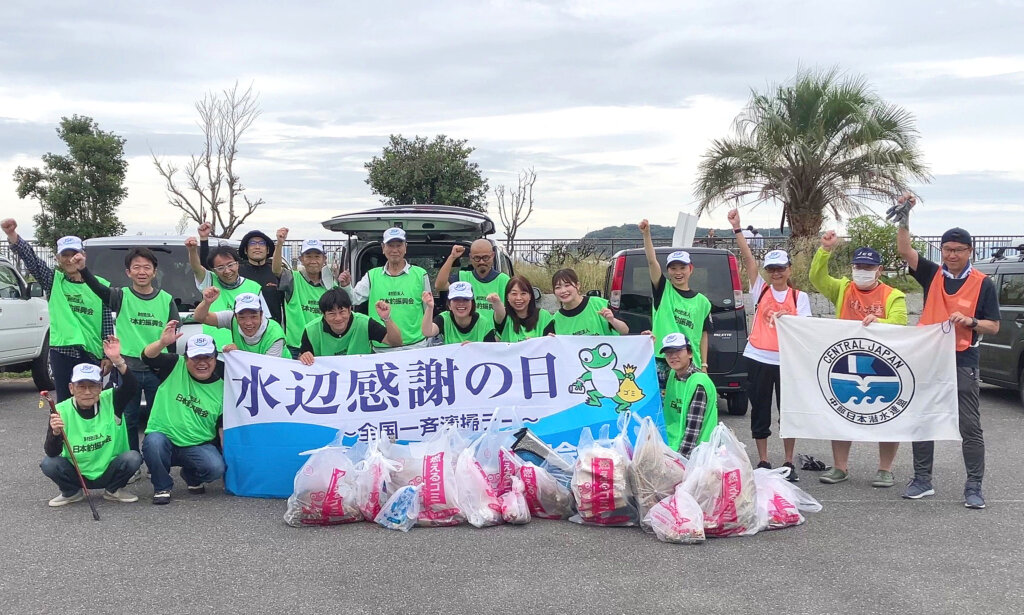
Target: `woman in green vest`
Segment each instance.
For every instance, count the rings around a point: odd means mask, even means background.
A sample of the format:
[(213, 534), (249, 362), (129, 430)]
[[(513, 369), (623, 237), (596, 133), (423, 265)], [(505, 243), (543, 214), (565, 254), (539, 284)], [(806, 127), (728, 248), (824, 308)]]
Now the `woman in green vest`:
[[(239, 254), (234, 248), (227, 246), (219, 246), (210, 251), (205, 268), (200, 261), (198, 249), (198, 240), (194, 237), (189, 237), (185, 243), (189, 254), (190, 264), (197, 282), (197, 289), (202, 290), (209, 287), (216, 287), (220, 291), (218, 297), (209, 310), (216, 312), (232, 309), (236, 297), (243, 293), (251, 293), (261, 295), (261, 284), (239, 275)], [(210, 325), (203, 325), (203, 332), (214, 337), (220, 350), (232, 341), (230, 332)]]
[(561, 306), (544, 330), (544, 334), (569, 335), (625, 335), (629, 333), (628, 325), (615, 317), (606, 300), (600, 297), (581, 296), (578, 276), (573, 269), (566, 268), (556, 271), (552, 278), (552, 287), (555, 295)]
[[(546, 310), (540, 309), (537, 305), (532, 286), (525, 277), (517, 275), (511, 278), (504, 289), (505, 302), (494, 305), (494, 316), (495, 330), (499, 341), (512, 343), (542, 336), (545, 329), (552, 319), (552, 315)], [(488, 302), (492, 299), (489, 295)]]
[(203, 291), (203, 300), (196, 308), (193, 314), (194, 321), (230, 331), (231, 342), (223, 347), (224, 352), (239, 350), (275, 357), (283, 357), (285, 350), (285, 335), (282, 326), (269, 318), (269, 312), (260, 294), (242, 293), (235, 298), (232, 311), (210, 312), (211, 305), (217, 302), (220, 292), (214, 285)]
[[(422, 322), (422, 334), (428, 338), (441, 334), (445, 344), (497, 341), (493, 318), (483, 317), (476, 307), (473, 286), (468, 282), (460, 281), (450, 284), (448, 292), (448, 309), (437, 316), (433, 317), (434, 298), (432, 293), (424, 292), (422, 298), (425, 307)], [(500, 305), (500, 300), (495, 293), (488, 297), (491, 306)]]
[(315, 356), (335, 356), (372, 354), (372, 342), (382, 343), (392, 347), (402, 346), (402, 335), (391, 316), (391, 307), (386, 301), (380, 300), (374, 306), (380, 322), (364, 314), (353, 312), (351, 299), (347, 292), (339, 287), (325, 292), (320, 298), (318, 308), (323, 315), (306, 326), (301, 339), (298, 360), (308, 366), (313, 365)]
[(668, 445), (688, 458), (696, 444), (708, 441), (712, 431), (718, 422), (716, 387), (708, 375), (699, 369), (693, 361), (693, 348), (686, 336), (680, 333), (670, 333), (662, 339), (660, 351), (671, 369), (666, 387), (663, 405)]

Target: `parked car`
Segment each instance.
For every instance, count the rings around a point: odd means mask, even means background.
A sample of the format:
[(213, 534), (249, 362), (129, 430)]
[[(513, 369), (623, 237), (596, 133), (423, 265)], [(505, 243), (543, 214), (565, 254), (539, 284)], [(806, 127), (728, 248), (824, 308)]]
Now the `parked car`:
[[(722, 249), (687, 247), (695, 269), (690, 280), (691, 288), (704, 294), (712, 304), (711, 318), (715, 329), (709, 333), (708, 371), (718, 391), (726, 400), (728, 413), (732, 415), (744, 415), (748, 410), (746, 361), (742, 355), (747, 341), (747, 327), (737, 260), (730, 251)], [(651, 329), (652, 313), (652, 286), (646, 257), (643, 248), (621, 250), (613, 256), (606, 274), (604, 293), (618, 318), (627, 323), (631, 332), (636, 333)], [(680, 248), (659, 246), (655, 250), (660, 263), (670, 253)]]
[[(1017, 390), (1022, 404), (1024, 406), (1024, 245), (1015, 248), (997, 249), (994, 256), (987, 262), (975, 263), (975, 267), (993, 280), (998, 292), (1000, 307), (1000, 329), (996, 335), (982, 337), (980, 344), (980, 379), (987, 383)], [(1004, 255), (1007, 249), (1018, 252), (1009, 258)]]
[(15, 372), (30, 371), (35, 385), (40, 390), (53, 390), (53, 382), (49, 372), (48, 359), (48, 347), (49, 323), (48, 306), (40, 284), (36, 282), (29, 283), (22, 277), (13, 263), (0, 256), (0, 366), (4, 371)]

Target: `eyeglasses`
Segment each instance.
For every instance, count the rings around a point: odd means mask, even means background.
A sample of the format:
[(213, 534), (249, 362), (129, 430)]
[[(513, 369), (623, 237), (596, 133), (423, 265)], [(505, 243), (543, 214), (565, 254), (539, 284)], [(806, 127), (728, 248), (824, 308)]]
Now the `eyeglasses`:
[(259, 239), (251, 239), (246, 245), (250, 247), (257, 246), (262, 247), (266, 247), (267, 245), (266, 241)]
[(492, 260), (492, 255), (485, 255), (479, 256), (472, 256), (470, 261), (479, 263), (488, 262)]
[(237, 269), (239, 263), (236, 261), (222, 265), (214, 267), (214, 271), (218, 273), (222, 273), (230, 269)]
[(962, 255), (971, 251), (973, 249), (970, 247), (954, 248), (942, 247), (941, 250), (942, 254), (947, 255)]

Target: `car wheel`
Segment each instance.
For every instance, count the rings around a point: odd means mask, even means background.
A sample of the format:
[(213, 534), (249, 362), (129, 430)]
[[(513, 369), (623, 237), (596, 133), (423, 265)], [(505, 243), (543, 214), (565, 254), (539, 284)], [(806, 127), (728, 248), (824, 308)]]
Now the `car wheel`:
[(44, 339), (40, 355), (33, 360), (31, 364), (31, 374), (35, 385), (39, 391), (50, 391), (54, 389), (53, 379), (50, 369), (48, 358), (49, 353), (48, 332)]
[(748, 409), (748, 398), (746, 392), (739, 392), (726, 395), (727, 407), (727, 411), (729, 415), (738, 416), (742, 416), (746, 414)]

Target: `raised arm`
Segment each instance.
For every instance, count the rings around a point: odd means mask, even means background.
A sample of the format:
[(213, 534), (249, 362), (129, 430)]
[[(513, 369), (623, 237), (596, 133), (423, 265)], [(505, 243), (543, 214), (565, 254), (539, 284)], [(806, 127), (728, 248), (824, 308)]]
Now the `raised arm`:
[(434, 300), (432, 293), (424, 291), (422, 295), (422, 300), (424, 308), (424, 312), (421, 324), (421, 333), (426, 337), (433, 337), (439, 334), (438, 326), (433, 322)]
[(496, 293), (491, 293), (485, 298), (492, 307), (493, 315), (493, 321), (496, 326), (504, 322), (506, 318), (506, 312), (504, 304), (502, 301), (500, 296)]
[(449, 256), (439, 270), (436, 279), (435, 288), (440, 292), (449, 290), (449, 280), (454, 263), (465, 253), (466, 249), (464, 246), (456, 244), (453, 245)]
[(203, 290), (203, 299), (196, 307), (193, 313), (193, 320), (200, 323), (215, 327), (218, 327), (218, 320), (217, 313), (209, 311), (212, 305), (219, 297), (220, 290), (215, 286), (211, 286)]
[(739, 213), (737, 209), (733, 209), (728, 212), (728, 220), (732, 226), (734, 232), (734, 236), (740, 251), (741, 261), (747, 276), (751, 291), (760, 275), (760, 270), (745, 237), (741, 231), (741, 225)]
[(910, 210), (916, 203), (916, 199), (910, 192), (905, 192), (897, 200), (897, 205), (902, 205), (909, 202), (909, 207), (902, 214), (897, 217), (897, 248), (900, 255), (907, 263), (910, 269), (916, 270), (918, 265), (919, 255), (913, 246), (909, 229), (909, 220)]
[(660, 283), (662, 276), (662, 271), (658, 262), (650, 233), (650, 228), (648, 220), (644, 219), (639, 223), (638, 227), (641, 232), (643, 238), (645, 254), (648, 264), (649, 273), (652, 283), (656, 286)]
[(177, 321), (170, 321), (164, 328), (159, 339), (156, 340), (145, 347), (143, 351), (143, 355), (152, 359), (160, 356), (163, 349), (175, 344), (178, 339), (182, 337), (183, 333), (177, 332), (177, 327), (181, 324)]
[(828, 230), (821, 239), (821, 246), (812, 259), (809, 272), (809, 280), (814, 287), (832, 303), (837, 302), (842, 280), (831, 277), (828, 272), (828, 265), (831, 253), (838, 244), (839, 240), (834, 230)]
[(283, 248), (288, 236), (289, 230), (287, 227), (277, 229), (276, 236), (277, 241), (272, 261), (272, 270), (275, 276), (280, 278), (283, 270)]
[(198, 250), (198, 240), (194, 237), (189, 237), (185, 242), (188, 251), (189, 263), (194, 275), (197, 284), (202, 284), (206, 277), (207, 271), (201, 262)]
[(384, 339), (384, 343), (393, 348), (402, 346), (403, 342), (401, 332), (391, 317), (391, 311), (390, 304), (383, 300), (379, 300), (375, 305), (375, 309), (386, 329), (386, 334)]

